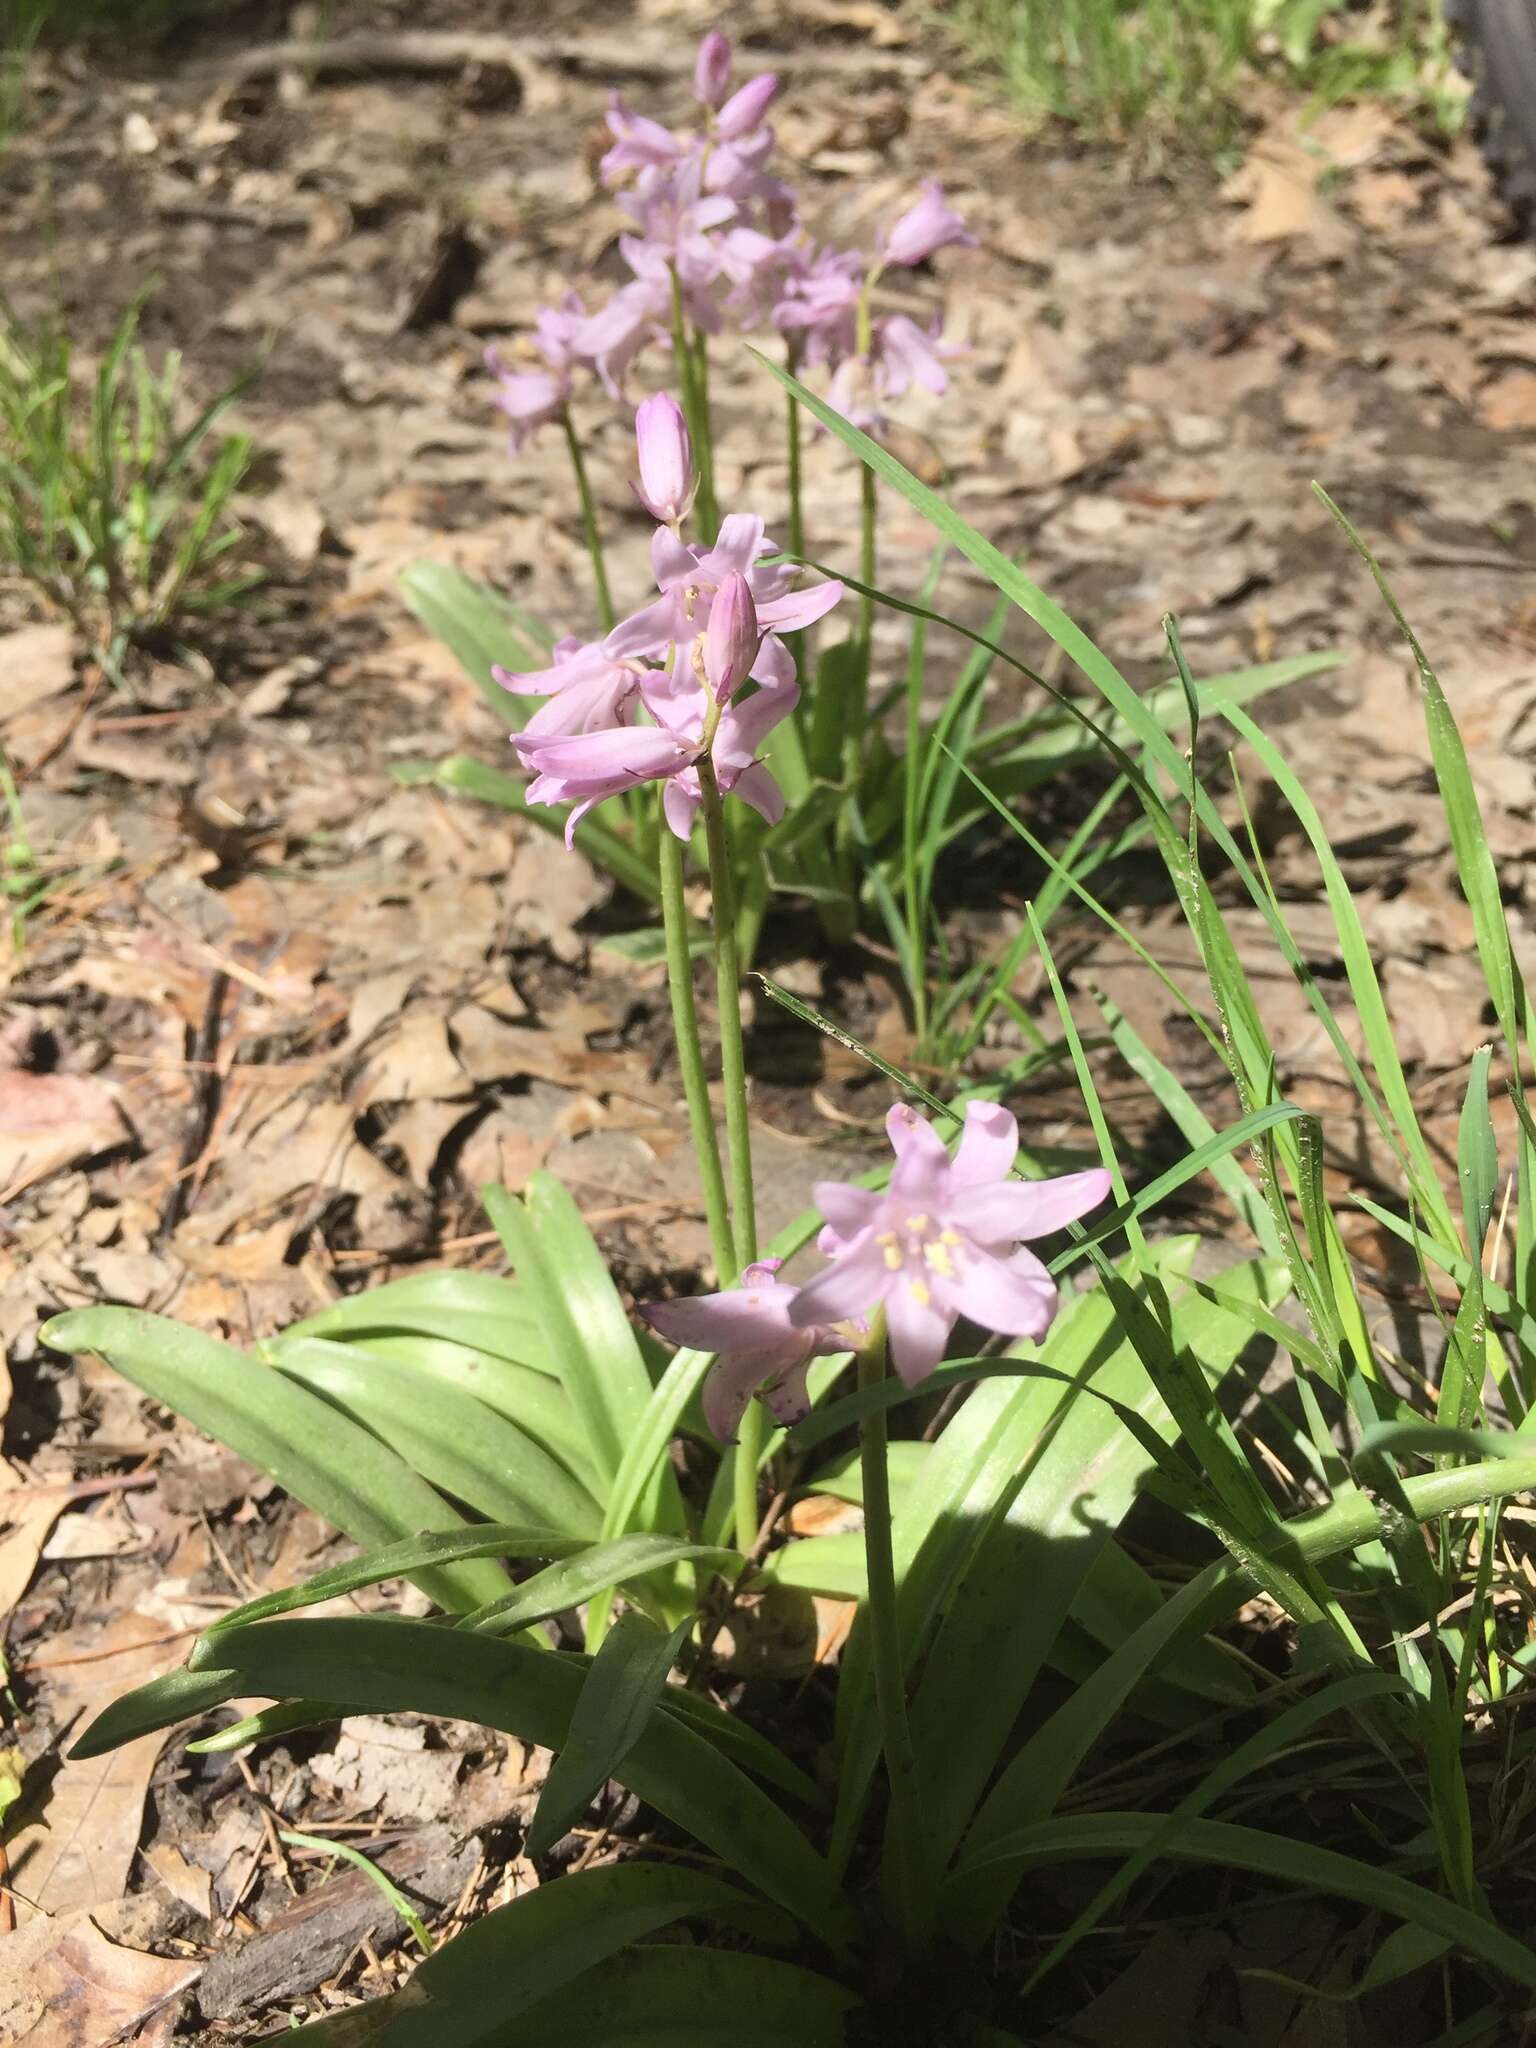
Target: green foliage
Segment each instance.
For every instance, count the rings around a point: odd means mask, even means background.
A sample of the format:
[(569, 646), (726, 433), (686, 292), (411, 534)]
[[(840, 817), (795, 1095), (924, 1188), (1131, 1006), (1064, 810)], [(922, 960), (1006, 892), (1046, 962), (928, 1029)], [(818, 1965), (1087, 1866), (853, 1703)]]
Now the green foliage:
[(188, 421), (179, 399), (180, 352), (169, 350), (158, 373), (137, 339), (139, 302), (125, 313), (94, 375), (82, 377), (70, 336), (55, 326), (28, 331), (0, 307), (0, 565), (28, 580), (93, 642), (114, 674), (128, 645), (178, 631), (240, 600), (261, 580), (260, 571), (238, 563), (245, 536), (230, 507), (251, 459), (251, 444), (244, 434), (217, 435), (216, 429), (249, 380), (231, 385)]
[(1030, 120), (1058, 119), (1103, 142), (1179, 149), (1218, 158), (1242, 141), (1244, 90), (1258, 69), (1275, 69), (1322, 105), (1359, 97), (1383, 97), (1424, 113), (1447, 133), (1459, 126), (1465, 97), (1455, 86), (1446, 26), (1437, 0), (1377, 0), (1364, 17), (1346, 0), (948, 0), (939, 17)]

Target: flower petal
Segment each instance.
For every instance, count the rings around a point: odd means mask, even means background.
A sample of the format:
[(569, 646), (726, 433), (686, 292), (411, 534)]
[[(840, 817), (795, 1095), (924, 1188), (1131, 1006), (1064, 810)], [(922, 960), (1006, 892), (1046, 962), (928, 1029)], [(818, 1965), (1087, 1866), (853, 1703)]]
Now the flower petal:
[(769, 769), (761, 763), (754, 763), (735, 776), (730, 786), (730, 792), (753, 808), (771, 826), (778, 824), (785, 814), (786, 802), (783, 793)]
[(882, 1198), (877, 1192), (834, 1181), (824, 1181), (814, 1184), (813, 1203), (840, 1239), (850, 1239), (872, 1224)]
[(640, 655), (661, 653), (678, 635), (675, 629), (678, 609), (671, 595), (665, 595), (654, 603), (618, 623), (603, 642), (604, 650), (616, 660)]
[(761, 604), (758, 609), (759, 621), (766, 631), (782, 632), (799, 630), (827, 615), (845, 595), (844, 586), (840, 581), (830, 580), (799, 591), (794, 591)]
[(797, 1290), (769, 1276), (765, 1283), (642, 1306), (641, 1313), (648, 1324), (674, 1343), (708, 1351), (763, 1349), (788, 1340), (799, 1341), (792, 1331), (788, 1315)]
[(993, 1246), (1046, 1236), (1098, 1206), (1110, 1192), (1110, 1176), (1105, 1169), (1096, 1169), (1034, 1182), (1010, 1181), (1004, 1184), (973, 1185), (955, 1194), (947, 1209), (951, 1221), (980, 1242)]
[(838, 1251), (831, 1265), (799, 1289), (789, 1313), (790, 1323), (799, 1330), (816, 1324), (839, 1322), (868, 1312), (883, 1296), (892, 1279), (871, 1229), (865, 1229)]
[(1033, 1338), (1042, 1336), (1054, 1318), (1058, 1290), (1043, 1269), (1031, 1257), (1032, 1272), (978, 1249), (957, 1262), (958, 1272), (946, 1285), (946, 1298), (952, 1307), (987, 1329), (1004, 1334)]
[(1004, 1180), (1012, 1169), (1018, 1148), (1018, 1127), (1016, 1118), (1000, 1104), (973, 1102), (967, 1106), (963, 1136), (954, 1158), (951, 1187), (967, 1188)]
[(722, 1355), (706, 1375), (700, 1396), (706, 1424), (720, 1442), (734, 1442), (743, 1415), (751, 1398), (764, 1381), (787, 1368), (777, 1349), (741, 1351)]
[(897, 1157), (890, 1184), (891, 1193), (905, 1197), (920, 1194), (924, 1200), (934, 1201), (951, 1166), (946, 1148), (931, 1124), (906, 1104), (897, 1104), (888, 1114), (886, 1121), (887, 1135)]
[(808, 1357), (783, 1370), (776, 1379), (761, 1387), (760, 1398), (776, 1422), (788, 1428), (809, 1414), (811, 1404), (806, 1375), (811, 1361)]
[(904, 1384), (912, 1388), (928, 1377), (941, 1361), (955, 1317), (941, 1308), (924, 1283), (902, 1276), (886, 1297), (891, 1359)]
[(722, 521), (714, 546), (698, 565), (711, 581), (719, 581), (733, 569), (746, 574), (763, 550), (764, 522), (756, 514), (732, 513)]

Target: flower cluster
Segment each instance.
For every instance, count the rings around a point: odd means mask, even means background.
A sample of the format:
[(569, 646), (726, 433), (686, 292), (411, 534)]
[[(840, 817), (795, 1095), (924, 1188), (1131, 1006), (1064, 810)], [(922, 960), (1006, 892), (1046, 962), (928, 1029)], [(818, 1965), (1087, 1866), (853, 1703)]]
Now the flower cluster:
[(1110, 1191), (1110, 1175), (1101, 1168), (1030, 1183), (1011, 1177), (1018, 1148), (1017, 1121), (999, 1105), (971, 1103), (954, 1157), (928, 1121), (904, 1105), (892, 1109), (886, 1123), (896, 1162), (883, 1194), (836, 1182), (818, 1183), (813, 1197), (825, 1221), (817, 1248), (831, 1263), (800, 1289), (780, 1281), (769, 1264), (748, 1268), (738, 1289), (646, 1308), (650, 1325), (673, 1341), (720, 1353), (704, 1389), (706, 1419), (719, 1436), (732, 1436), (754, 1391), (780, 1422), (792, 1422), (807, 1412), (806, 1369), (814, 1357), (852, 1348), (867, 1317), (883, 1306), (894, 1366), (906, 1385), (916, 1386), (936, 1368), (961, 1315), (992, 1331), (1033, 1339), (1043, 1336), (1055, 1314), (1058, 1293), (1045, 1267), (1022, 1243), (1055, 1232), (1099, 1205)]
[(659, 598), (615, 626), (601, 642), (560, 641), (550, 668), (528, 672), (494, 671), (508, 690), (547, 698), (511, 740), (531, 778), (526, 795), (532, 803), (572, 803), (566, 838), (593, 804), (649, 781), (662, 782), (666, 820), (679, 839), (688, 839), (703, 794), (699, 770), (709, 762), (721, 793), (735, 793), (773, 824), (783, 814), (783, 795), (758, 755), (768, 735), (793, 710), (799, 696), (794, 660), (780, 635), (802, 629), (827, 614), (843, 595), (843, 585), (832, 580), (795, 593), (793, 565), (763, 563), (778, 552), (755, 514), (728, 514), (712, 546), (688, 544), (680, 531), (696, 490), (692, 449), (681, 409), (671, 396), (659, 394), (640, 405), (636, 420), (640, 481), (635, 495), (658, 522), (651, 551)]
[(585, 365), (617, 399), (630, 364), (649, 343), (670, 341), (678, 308), (698, 333), (767, 329), (784, 335), (794, 365), (822, 366), (832, 375), (832, 401), (865, 426), (915, 384), (937, 394), (948, 388), (943, 340), (904, 314), (871, 315), (870, 293), (884, 269), (917, 265), (945, 246), (974, 243), (934, 180), (885, 234), (873, 256), (815, 245), (801, 224), (796, 194), (767, 168), (775, 137), (765, 118), (780, 88), (776, 75), (764, 72), (731, 91), (732, 53), (726, 37), (712, 30), (698, 50), (693, 83), (701, 125), (684, 134), (633, 111), (616, 92), (606, 119), (612, 140), (599, 169), (632, 223), (618, 245), (630, 276), (600, 309), (588, 314), (575, 291), (539, 314), (529, 339), (542, 367), (511, 369), (493, 348), (487, 355), (516, 450), (535, 428), (562, 417), (571, 395), (573, 368)]

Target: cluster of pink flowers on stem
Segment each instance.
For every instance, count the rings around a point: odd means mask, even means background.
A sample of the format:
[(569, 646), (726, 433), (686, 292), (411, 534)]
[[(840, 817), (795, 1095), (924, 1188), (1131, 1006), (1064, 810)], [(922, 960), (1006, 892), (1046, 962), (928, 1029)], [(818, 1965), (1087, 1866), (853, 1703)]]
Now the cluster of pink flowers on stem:
[(938, 394), (947, 388), (946, 348), (937, 332), (900, 313), (871, 314), (869, 294), (883, 270), (920, 264), (942, 247), (974, 243), (934, 180), (887, 230), (873, 255), (816, 245), (802, 226), (796, 194), (766, 168), (775, 137), (765, 118), (780, 88), (776, 75), (763, 72), (731, 91), (732, 50), (724, 34), (712, 30), (700, 44), (692, 83), (701, 125), (682, 133), (631, 109), (614, 93), (607, 119), (612, 140), (599, 169), (631, 221), (618, 246), (631, 277), (591, 314), (574, 291), (537, 316), (530, 340), (539, 368), (510, 367), (494, 349), (487, 354), (516, 449), (537, 427), (562, 417), (571, 397), (573, 370), (584, 365), (618, 398), (628, 368), (647, 345), (671, 340), (677, 304), (699, 334), (767, 328), (784, 336), (794, 363), (825, 367), (832, 375), (832, 402), (866, 425), (915, 384)]
[(703, 1390), (706, 1419), (722, 1440), (732, 1437), (754, 1392), (780, 1422), (791, 1423), (807, 1412), (806, 1371), (815, 1357), (852, 1349), (877, 1308), (886, 1316), (892, 1362), (906, 1386), (917, 1386), (936, 1369), (961, 1315), (995, 1332), (1032, 1339), (1043, 1337), (1055, 1314), (1058, 1293), (1048, 1271), (1023, 1242), (1052, 1234), (1100, 1204), (1110, 1190), (1110, 1174), (1101, 1168), (1028, 1183), (1011, 1177), (1018, 1148), (1017, 1119), (998, 1105), (972, 1102), (953, 1158), (930, 1123), (904, 1104), (892, 1109), (886, 1123), (896, 1162), (883, 1194), (836, 1182), (818, 1183), (813, 1198), (825, 1221), (817, 1246), (830, 1264), (799, 1289), (777, 1278), (776, 1262), (762, 1262), (744, 1272), (740, 1286), (714, 1295), (648, 1306), (643, 1313), (654, 1328), (673, 1341), (720, 1354)]
[(758, 754), (769, 734), (799, 701), (795, 664), (780, 635), (802, 629), (830, 611), (844, 591), (832, 580), (793, 592), (794, 566), (763, 562), (778, 551), (755, 514), (727, 515), (711, 547), (687, 543), (681, 530), (696, 488), (692, 450), (681, 407), (665, 393), (644, 401), (636, 414), (640, 501), (658, 521), (651, 549), (659, 596), (655, 602), (616, 624), (601, 642), (560, 641), (550, 668), (529, 672), (494, 671), (505, 688), (547, 699), (511, 741), (532, 778), (526, 791), (530, 803), (572, 804), (566, 838), (593, 804), (649, 781), (664, 783), (664, 815), (677, 838), (688, 839), (702, 794), (699, 771), (708, 761), (722, 793), (735, 793), (773, 824), (783, 814), (783, 795)]

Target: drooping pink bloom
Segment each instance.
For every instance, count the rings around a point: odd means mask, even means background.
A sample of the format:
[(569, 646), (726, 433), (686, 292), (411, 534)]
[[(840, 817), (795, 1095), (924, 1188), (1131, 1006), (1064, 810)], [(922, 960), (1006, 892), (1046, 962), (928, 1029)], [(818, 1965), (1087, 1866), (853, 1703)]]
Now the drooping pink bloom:
[(610, 396), (619, 399), (624, 378), (633, 359), (648, 342), (667, 333), (671, 315), (671, 289), (663, 261), (659, 275), (639, 279), (620, 287), (600, 311), (584, 320), (577, 335), (578, 353), (591, 364)]
[(884, 263), (908, 266), (919, 264), (945, 245), (976, 246), (976, 239), (966, 228), (961, 217), (945, 205), (942, 186), (938, 180), (926, 180), (919, 200), (894, 223), (885, 240), (881, 255)]
[(828, 613), (844, 594), (841, 582), (830, 581), (796, 593), (789, 588), (796, 571), (793, 565), (761, 566), (758, 557), (777, 550), (764, 536), (763, 521), (752, 514), (731, 514), (722, 522), (715, 545), (709, 549), (688, 545), (664, 526), (657, 529), (652, 542), (652, 561), (661, 598), (616, 626), (603, 644), (618, 659), (662, 655), (669, 647), (688, 648), (707, 627), (715, 595), (727, 576), (738, 571), (748, 582), (764, 637), (752, 675), (770, 688), (794, 680), (794, 663), (778, 634), (803, 628)]
[(727, 96), (732, 62), (731, 44), (720, 30), (711, 30), (702, 39), (696, 56), (693, 83), (694, 96), (703, 105), (712, 109), (718, 108)]
[(778, 92), (780, 82), (776, 74), (764, 73), (746, 83), (720, 107), (715, 120), (715, 133), (721, 141), (733, 143), (760, 127), (764, 116)]
[(551, 665), (543, 670), (514, 673), (496, 665), (492, 672), (496, 681), (515, 694), (544, 696), (549, 700), (536, 711), (521, 730), (524, 737), (580, 734), (618, 725), (639, 701), (640, 665), (615, 660), (600, 643), (583, 643), (569, 635), (555, 645)]
[(530, 341), (547, 366), (544, 370), (519, 371), (508, 364), (494, 346), (486, 350), (484, 361), (498, 383), (495, 402), (510, 420), (512, 452), (517, 453), (532, 432), (562, 415), (572, 394), (571, 368), (581, 355), (575, 343), (586, 318), (579, 295), (569, 290), (558, 304), (538, 311)]
[(915, 385), (941, 396), (949, 387), (944, 358), (962, 352), (945, 344), (936, 330), (926, 332), (905, 314), (882, 315), (872, 323), (870, 354), (846, 357), (837, 366), (827, 390), (830, 404), (864, 431), (876, 431), (886, 423), (888, 407)]
[(1020, 1241), (1046, 1236), (1098, 1206), (1110, 1191), (1110, 1176), (1102, 1168), (1030, 1183), (1010, 1178), (1019, 1143), (1016, 1118), (998, 1105), (972, 1103), (967, 1108), (963, 1138), (952, 1160), (933, 1126), (904, 1104), (892, 1109), (886, 1122), (897, 1163), (883, 1195), (838, 1182), (818, 1183), (813, 1196), (827, 1224), (817, 1244), (833, 1263), (801, 1289), (789, 1311), (793, 1326), (807, 1328), (886, 1307), (892, 1359), (904, 1383), (915, 1386), (938, 1366), (952, 1329), (962, 1315), (993, 1331), (1029, 1338), (1042, 1337), (1056, 1313), (1057, 1291), (1047, 1271)]
[(658, 392), (641, 403), (635, 417), (640, 483), (635, 492), (641, 504), (660, 525), (675, 526), (690, 510), (697, 486), (691, 441), (681, 408), (670, 394)]
[(763, 633), (749, 583), (740, 571), (731, 571), (722, 582), (711, 606), (708, 626), (702, 638), (702, 663), (706, 680), (717, 703), (725, 704), (748, 678), (760, 654)]
[[(574, 804), (565, 832), (568, 846), (578, 821), (593, 805), (649, 781), (664, 783), (663, 804), (668, 824), (679, 839), (687, 840), (702, 796), (697, 765), (703, 757), (711, 699), (680, 654), (672, 670), (639, 672), (640, 697), (658, 723), (575, 730), (568, 727), (513, 733), (512, 744), (532, 778), (525, 792), (529, 803)], [(798, 702), (798, 688), (792, 683), (729, 704), (720, 716), (709, 754), (721, 792), (738, 796), (773, 825), (784, 815), (784, 797), (771, 773), (756, 756), (768, 734)]]
[(725, 304), (742, 326), (757, 325), (772, 318), (776, 305), (785, 300), (807, 260), (799, 226), (792, 222), (785, 233), (776, 236), (746, 225), (733, 226), (720, 239), (721, 271), (732, 287)]
[(855, 252), (824, 248), (790, 275), (772, 319), (781, 332), (800, 336), (803, 356), (808, 363), (835, 366), (856, 347), (857, 312), (865, 281), (864, 260)]
[(606, 121), (614, 141), (599, 163), (602, 180), (611, 187), (628, 171), (672, 167), (689, 151), (690, 143), (654, 119), (633, 113), (616, 90), (612, 95)]
[(705, 1420), (719, 1441), (733, 1441), (749, 1401), (755, 1392), (778, 1422), (789, 1427), (810, 1410), (805, 1374), (813, 1358), (847, 1351), (854, 1340), (851, 1332), (823, 1326), (796, 1327), (789, 1318), (798, 1290), (777, 1278), (779, 1260), (764, 1260), (744, 1268), (739, 1287), (710, 1295), (645, 1306), (641, 1311), (647, 1322), (670, 1342), (718, 1354), (701, 1390)]

